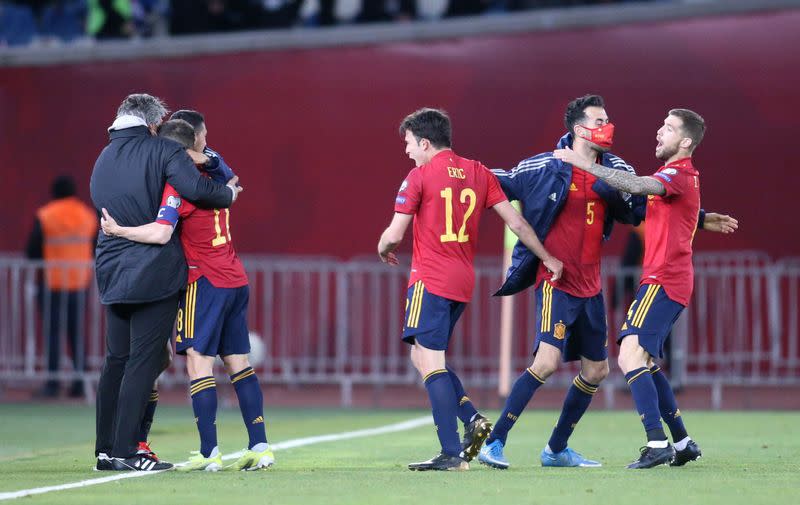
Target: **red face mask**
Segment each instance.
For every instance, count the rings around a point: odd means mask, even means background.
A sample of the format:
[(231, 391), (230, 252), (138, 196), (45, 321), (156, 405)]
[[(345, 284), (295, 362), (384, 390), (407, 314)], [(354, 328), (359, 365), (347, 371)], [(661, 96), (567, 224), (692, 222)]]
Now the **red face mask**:
[(581, 126), (579, 136), (599, 146), (599, 147), (607, 149), (611, 147), (613, 143), (614, 126), (611, 122), (604, 125), (593, 129)]

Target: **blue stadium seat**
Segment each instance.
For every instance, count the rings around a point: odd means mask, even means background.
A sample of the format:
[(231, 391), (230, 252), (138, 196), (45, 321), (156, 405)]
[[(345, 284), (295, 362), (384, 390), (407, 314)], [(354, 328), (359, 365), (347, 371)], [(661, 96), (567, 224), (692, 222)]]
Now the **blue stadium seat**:
[(68, 0), (70, 1), (60, 2), (47, 6), (44, 10), (41, 17), (39, 29), (41, 34), (47, 36), (54, 37), (62, 40), (68, 42), (85, 35), (85, 18), (87, 10), (86, 0)]
[(37, 34), (36, 22), (31, 7), (14, 5), (7, 2), (0, 2), (0, 45), (19, 46), (30, 44), (34, 39)]

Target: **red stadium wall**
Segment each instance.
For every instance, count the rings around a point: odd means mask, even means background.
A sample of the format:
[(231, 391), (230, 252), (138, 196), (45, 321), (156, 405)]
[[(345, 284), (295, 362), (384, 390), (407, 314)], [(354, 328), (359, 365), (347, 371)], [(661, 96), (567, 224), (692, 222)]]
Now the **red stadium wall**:
[[(238, 173), (246, 190), (234, 207), (232, 228), (239, 251), (250, 253), (324, 254), (345, 257), (373, 252), (379, 235), (391, 215), (395, 192), (410, 165), (396, 127), (404, 115), (422, 105), (447, 108), (453, 118), (455, 147), (462, 155), (483, 160), (489, 167), (510, 167), (522, 158), (551, 148), (563, 131), (562, 116), (566, 101), (590, 91), (603, 94), (618, 134), (614, 151), (645, 173), (655, 170), (655, 133), (669, 108), (679, 106), (695, 109), (705, 117), (710, 128), (695, 161), (701, 172), (703, 206), (736, 214), (742, 230), (731, 238), (698, 234), (698, 249), (761, 249), (775, 256), (800, 255), (795, 206), (790, 204), (797, 181), (794, 151), (800, 61), (800, 11), (778, 13), (596, 29), (327, 49), (245, 53), (175, 59), (157, 59), (0, 70), (0, 148), (2, 179), (0, 209), (6, 217), (0, 237), (0, 252), (22, 249), (36, 208), (47, 200), (50, 180), (59, 173), (72, 172), (79, 181), (81, 195), (88, 199), (88, 178), (120, 100), (129, 92), (146, 91), (164, 98), (172, 109), (194, 107), (207, 116), (210, 145), (221, 152)], [(483, 228), (482, 254), (500, 250), (500, 220), (490, 216)], [(618, 252), (623, 233), (619, 233), (609, 252)]]

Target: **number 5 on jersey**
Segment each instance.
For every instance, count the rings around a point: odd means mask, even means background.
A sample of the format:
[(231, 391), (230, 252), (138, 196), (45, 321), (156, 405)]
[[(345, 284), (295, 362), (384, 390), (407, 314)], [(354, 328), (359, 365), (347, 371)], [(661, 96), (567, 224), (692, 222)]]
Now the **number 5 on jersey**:
[(445, 201), (445, 234), (440, 236), (441, 242), (469, 242), (469, 236), (466, 232), (466, 225), (468, 220), (475, 209), (476, 199), (476, 193), (470, 188), (465, 188), (461, 191), (459, 199), (462, 204), (468, 203), (468, 207), (464, 215), (464, 219), (457, 236), (454, 232), (453, 215), (453, 190), (450, 186), (440, 191), (441, 196)]

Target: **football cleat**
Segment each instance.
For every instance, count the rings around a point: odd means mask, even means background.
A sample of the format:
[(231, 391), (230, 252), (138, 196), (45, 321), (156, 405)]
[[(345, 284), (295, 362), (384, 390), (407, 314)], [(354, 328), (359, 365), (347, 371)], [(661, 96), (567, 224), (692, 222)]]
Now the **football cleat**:
[(112, 462), (112, 458), (109, 458), (106, 453), (99, 453), (97, 457), (96, 464), (93, 470), (96, 471), (113, 471), (114, 469)]
[(694, 461), (701, 458), (702, 454), (701, 450), (697, 444), (692, 440), (690, 440), (685, 448), (679, 451), (676, 449), (674, 459), (670, 462), (670, 466), (682, 466), (691, 461)]
[(558, 453), (554, 453), (547, 448), (543, 449), (540, 455), (541, 465), (545, 467), (602, 467), (602, 463), (584, 458), (581, 454), (568, 447)]
[(221, 470), (223, 466), (221, 456), (221, 454), (217, 449), (216, 456), (205, 457), (198, 451), (193, 451), (187, 463), (177, 468), (181, 472), (198, 471), (202, 471), (215, 472)]
[(464, 471), (469, 470), (469, 463), (461, 457), (457, 456), (451, 456), (440, 453), (440, 454), (429, 460), (415, 463), (410, 463), (408, 466), (409, 470), (416, 471)]
[(159, 462), (159, 459), (154, 451), (150, 449), (148, 441), (138, 442), (137, 455), (149, 455), (153, 459)]
[(157, 460), (148, 455), (137, 455), (127, 458), (112, 458), (111, 461), (114, 471), (160, 471), (172, 469), (174, 465), (173, 464)]
[(672, 446), (668, 445), (666, 448), (655, 448), (647, 446), (640, 448), (640, 457), (635, 461), (626, 466), (629, 469), (645, 469), (667, 464), (671, 462), (675, 456), (675, 452)]
[(466, 425), (462, 443), (462, 449), (461, 456), (465, 461), (469, 462), (477, 456), (484, 442), (491, 432), (492, 428), (492, 423), (484, 416), (477, 414), (474, 420)]
[(507, 469), (510, 465), (503, 453), (504, 445), (501, 440), (496, 440), (487, 444), (482, 447), (478, 456), (479, 463), (498, 469)]
[(243, 455), (230, 467), (237, 470), (251, 471), (270, 468), (275, 462), (274, 453), (268, 447), (264, 451), (256, 452), (249, 449), (244, 451)]

